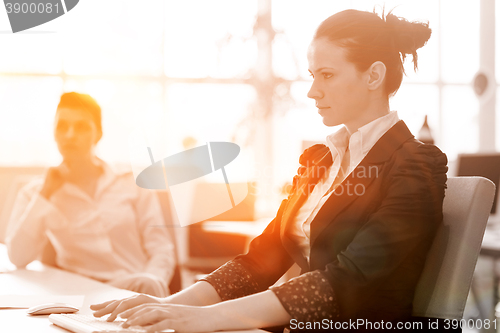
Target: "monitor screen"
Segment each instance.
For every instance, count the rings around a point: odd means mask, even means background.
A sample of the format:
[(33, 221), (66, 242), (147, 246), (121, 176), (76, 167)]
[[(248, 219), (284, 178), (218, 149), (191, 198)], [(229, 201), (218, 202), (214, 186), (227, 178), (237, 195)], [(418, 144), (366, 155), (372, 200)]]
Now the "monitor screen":
[(463, 154), (458, 156), (458, 176), (481, 176), (489, 179), (494, 182), (496, 189), (495, 197), (493, 203), (491, 214), (495, 214), (496, 212), (498, 190), (500, 181), (500, 154)]

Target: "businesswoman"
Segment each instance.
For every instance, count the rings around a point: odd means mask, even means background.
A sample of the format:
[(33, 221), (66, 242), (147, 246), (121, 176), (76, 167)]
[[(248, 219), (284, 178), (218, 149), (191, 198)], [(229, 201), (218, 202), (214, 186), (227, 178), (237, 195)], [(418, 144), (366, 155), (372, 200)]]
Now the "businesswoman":
[(112, 168), (95, 154), (95, 148), (102, 135), (101, 109), (94, 99), (88, 95), (71, 92), (62, 95), (56, 111), (54, 137), (63, 160), (59, 166), (49, 168), (45, 178), (32, 182), (21, 190), (14, 206), (7, 233), (6, 242), (10, 259), (16, 266), (24, 266), (38, 257), (48, 242), (54, 247), (56, 254), (56, 264), (60, 267), (110, 284), (117, 287), (158, 296), (168, 296), (168, 281), (173, 273), (175, 262), (173, 244), (165, 228), (160, 228), (163, 223), (160, 205), (152, 192), (138, 188), (130, 174), (115, 173)]
[[(400, 86), (403, 74), (402, 62), (407, 54), (412, 54), (415, 69), (417, 65), (416, 50), (425, 44), (432, 33), (427, 24), (409, 22), (390, 14), (382, 18), (373, 13), (351, 10), (346, 10), (329, 17), (318, 28), (308, 50), (309, 71), (314, 80), (307, 97), (313, 98), (326, 126), (345, 125), (339, 131), (327, 137), (327, 145), (317, 145), (305, 151), (300, 159), (301, 165), (291, 194), (281, 205), (275, 218), (260, 236), (252, 242), (248, 253), (237, 257), (184, 291), (164, 299), (154, 298), (141, 295), (118, 301), (112, 301), (92, 306), (97, 317), (110, 313), (108, 320), (114, 320), (118, 314), (127, 320), (125, 325), (146, 326), (152, 331), (170, 327), (181, 332), (241, 329), (287, 325), (294, 330), (298, 323), (327, 321), (332, 323), (360, 319), (381, 322), (407, 320), (411, 316), (414, 291), (437, 227), (442, 222), (442, 205), (446, 180), (446, 156), (435, 146), (422, 143), (415, 139), (397, 113), (389, 111), (389, 98)], [(302, 268), (302, 274), (279, 286), (272, 286), (294, 262)]]

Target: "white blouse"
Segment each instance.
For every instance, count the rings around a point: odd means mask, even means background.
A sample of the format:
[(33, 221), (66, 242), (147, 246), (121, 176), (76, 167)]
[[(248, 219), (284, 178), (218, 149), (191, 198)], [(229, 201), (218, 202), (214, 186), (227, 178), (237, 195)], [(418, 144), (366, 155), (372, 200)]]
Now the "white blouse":
[(102, 281), (117, 279), (126, 274), (145, 273), (153, 274), (163, 281), (169, 281), (174, 271), (175, 261), (173, 241), (165, 227), (160, 205), (154, 192), (137, 187), (131, 174), (116, 174), (104, 163), (104, 172), (99, 178), (94, 198), (90, 196), (74, 184), (66, 182), (48, 200), (39, 194), (44, 180), (33, 181), (21, 190), (14, 206), (7, 231), (6, 242), (10, 259), (16, 266), (23, 266), (36, 259), (49, 238), (57, 254), (56, 262), (59, 267)]

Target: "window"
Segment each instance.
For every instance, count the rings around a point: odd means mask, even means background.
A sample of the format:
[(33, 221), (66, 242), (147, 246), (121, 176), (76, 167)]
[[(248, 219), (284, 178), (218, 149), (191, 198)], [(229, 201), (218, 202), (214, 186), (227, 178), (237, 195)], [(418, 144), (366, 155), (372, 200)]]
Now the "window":
[[(267, 2), (263, 0), (213, 0), (153, 0), (139, 4), (131, 0), (87, 0), (77, 9), (88, 14), (64, 17), (64, 28), (50, 34), (50, 25), (40, 27), (40, 33), (2, 35), (2, 48), (10, 52), (0, 52), (0, 110), (4, 120), (0, 125), (0, 165), (54, 165), (60, 158), (52, 138), (52, 121), (59, 96), (64, 91), (90, 92), (102, 106), (104, 135), (98, 148), (100, 156), (113, 163), (129, 164), (128, 136), (137, 128), (144, 128), (153, 139), (156, 159), (180, 151), (184, 137), (192, 136), (200, 143), (211, 140), (233, 140), (255, 157), (254, 170), (271, 166), (273, 170), (265, 180), (279, 186), (294, 175), (303, 140), (320, 141), (335, 129), (323, 126), (312, 101), (306, 97), (311, 82), (307, 70), (306, 51), (314, 30), (321, 21), (337, 11), (352, 8), (371, 11), (381, 1), (367, 0), (318, 0), (306, 1), (269, 0), (271, 17), (261, 16)], [(479, 102), (470, 85), (479, 67), (479, 1), (434, 0), (385, 0), (385, 10), (394, 9), (394, 14), (413, 20), (428, 20), (433, 33), (427, 45), (419, 51), (419, 71), (414, 74), (410, 56), (406, 63), (407, 76), (391, 104), (414, 133), (418, 132), (426, 114), (438, 146), (453, 160), (459, 152), (473, 152), (479, 149)], [(273, 110), (267, 118), (262, 118), (263, 110)], [(500, 65), (496, 65), (496, 77), (500, 82)], [(495, 38), (500, 38), (499, 27)], [(497, 1), (497, 18), (500, 9)]]

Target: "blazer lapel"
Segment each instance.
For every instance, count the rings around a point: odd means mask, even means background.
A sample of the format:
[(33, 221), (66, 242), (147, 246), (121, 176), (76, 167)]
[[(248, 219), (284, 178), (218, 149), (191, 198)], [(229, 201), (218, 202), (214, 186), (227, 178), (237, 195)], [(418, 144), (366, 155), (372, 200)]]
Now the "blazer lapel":
[(379, 139), (360, 163), (351, 173), (336, 189), (318, 212), (311, 224), (311, 235), (310, 244), (312, 245), (317, 238), (328, 225), (332, 223), (337, 215), (345, 209), (355, 200), (359, 197), (359, 193), (365, 193), (375, 178), (380, 174), (383, 163), (389, 159), (392, 155), (404, 142), (413, 137), (404, 122), (400, 120)]
[(291, 224), (294, 223), (293, 217), (294, 218), (298, 210), (303, 204), (307, 198), (307, 188), (308, 183), (305, 177), (300, 180), (298, 189), (296, 193), (292, 195), (288, 202), (283, 215), (280, 232), (281, 236), (282, 243), (284, 247), (301, 269), (305, 269), (308, 265), (307, 260), (302, 253), (300, 249), (290, 237), (290, 232)]
[[(315, 177), (315, 181), (322, 177), (317, 174), (318, 172), (315, 167), (322, 164), (329, 156), (331, 151), (327, 150), (325, 154), (316, 162), (314, 166), (308, 169), (308, 173), (300, 177), (299, 182), (295, 191), (289, 198), (282, 217), (280, 229), (281, 238), (283, 245), (287, 251), (299, 266), (303, 269), (307, 269), (309, 265), (308, 265), (307, 260), (303, 255), (300, 249), (296, 245), (290, 237), (290, 230), (294, 221), (295, 216), (306, 200), (310, 192), (314, 189), (315, 183), (311, 183), (311, 179)], [(312, 176), (316, 174), (316, 177)]]

